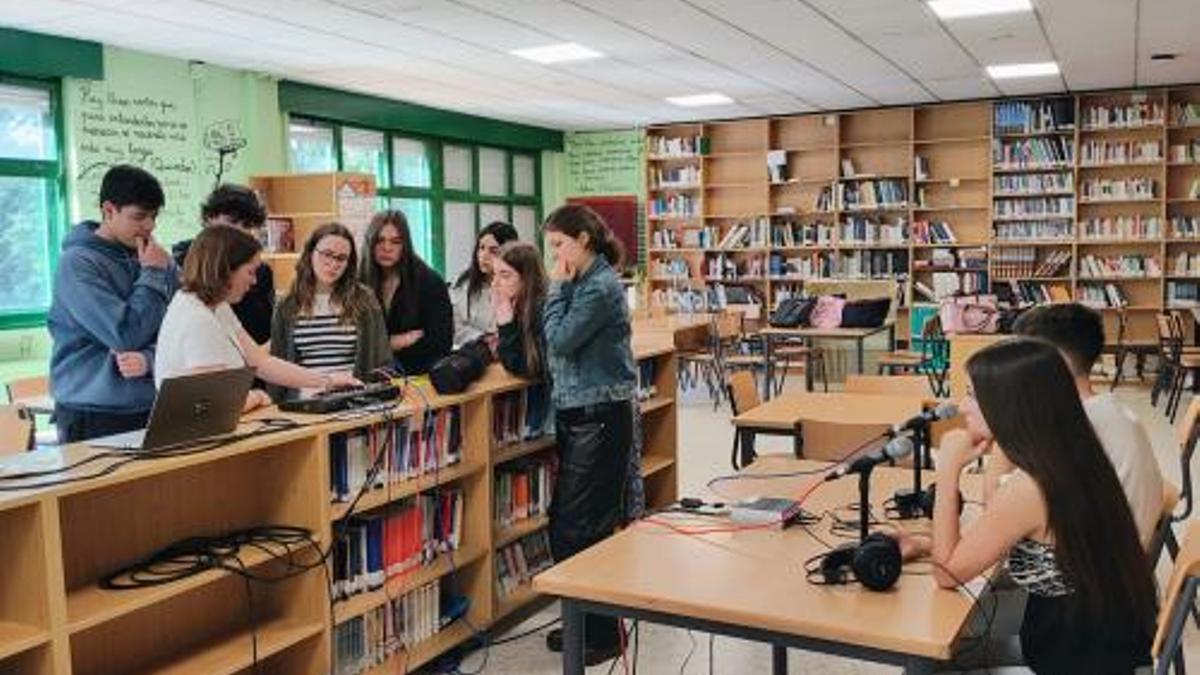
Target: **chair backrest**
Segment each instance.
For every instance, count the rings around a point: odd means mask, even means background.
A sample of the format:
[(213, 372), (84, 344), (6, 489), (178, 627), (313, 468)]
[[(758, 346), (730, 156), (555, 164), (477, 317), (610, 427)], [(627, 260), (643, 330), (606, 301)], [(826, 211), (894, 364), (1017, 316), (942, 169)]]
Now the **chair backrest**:
[(740, 312), (728, 311), (715, 314), (713, 320), (713, 328), (715, 337), (722, 342), (727, 342), (741, 336), (743, 316)]
[(738, 415), (745, 413), (759, 405), (761, 401), (756, 383), (752, 373), (745, 370), (738, 370), (729, 374), (727, 380), (727, 391), (733, 414)]
[(849, 374), (846, 378), (843, 390), (850, 393), (893, 395), (909, 395), (925, 399), (931, 395), (928, 377), (921, 375), (865, 375)]
[(14, 379), (9, 381), (6, 385), (9, 401), (11, 402), (21, 399), (45, 396), (49, 393), (49, 383), (47, 375), (38, 376)]
[(0, 455), (12, 454), (33, 449), (34, 433), (34, 419), (23, 407), (15, 405), (0, 405)]
[(1179, 620), (1185, 621), (1193, 603), (1193, 598), (1187, 596), (1192, 594), (1183, 592), (1189, 578), (1194, 578), (1200, 575), (1200, 523), (1191, 522), (1187, 530), (1179, 552), (1175, 560), (1158, 617), (1156, 632), (1152, 647), (1152, 654), (1159, 660), (1170, 660), (1175, 656), (1174, 651), (1182, 647), (1182, 644), (1168, 644), (1172, 639), (1170, 632), (1172, 624), (1178, 625)]
[(1191, 474), (1191, 461), (1196, 449), (1197, 444), (1200, 440), (1200, 397), (1193, 397), (1183, 417), (1175, 428), (1175, 436), (1180, 452), (1181, 474), (1182, 483), (1181, 492), (1181, 499), (1184, 503), (1184, 510), (1178, 515), (1176, 519), (1186, 519), (1190, 514), (1193, 507), (1193, 490)]
[(1156, 323), (1158, 342), (1160, 350), (1160, 355), (1164, 358), (1173, 361), (1177, 361), (1179, 353), (1180, 341), (1176, 336), (1175, 321), (1171, 315), (1164, 313), (1156, 314)]

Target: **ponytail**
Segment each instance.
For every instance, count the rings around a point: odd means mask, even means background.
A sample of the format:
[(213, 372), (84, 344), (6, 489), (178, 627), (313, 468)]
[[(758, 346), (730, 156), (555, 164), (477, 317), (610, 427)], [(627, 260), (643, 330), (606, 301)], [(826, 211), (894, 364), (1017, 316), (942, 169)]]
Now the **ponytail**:
[(556, 231), (577, 239), (583, 232), (589, 235), (588, 249), (596, 254), (604, 257), (612, 267), (619, 268), (624, 259), (624, 248), (600, 215), (587, 205), (569, 204), (554, 210), (547, 218), (544, 225), (545, 231)]

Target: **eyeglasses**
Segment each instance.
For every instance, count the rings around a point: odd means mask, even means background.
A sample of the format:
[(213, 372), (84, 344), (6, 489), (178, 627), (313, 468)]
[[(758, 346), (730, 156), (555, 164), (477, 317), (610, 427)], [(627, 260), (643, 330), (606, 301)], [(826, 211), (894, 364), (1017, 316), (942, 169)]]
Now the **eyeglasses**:
[(333, 263), (341, 265), (347, 264), (351, 256), (348, 254), (342, 254), (323, 249), (316, 249), (316, 253), (324, 259)]

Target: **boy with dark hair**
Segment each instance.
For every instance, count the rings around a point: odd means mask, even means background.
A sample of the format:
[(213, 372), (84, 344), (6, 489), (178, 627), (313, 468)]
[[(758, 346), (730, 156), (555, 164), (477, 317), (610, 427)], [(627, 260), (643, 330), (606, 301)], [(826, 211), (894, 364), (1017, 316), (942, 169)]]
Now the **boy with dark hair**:
[(50, 381), (60, 442), (72, 442), (144, 428), (156, 393), (151, 371), (158, 330), (170, 300), (178, 286), (178, 273), (169, 254), (152, 238), (156, 217), (166, 198), (156, 177), (137, 167), (120, 165), (110, 168), (102, 180), (99, 199), (103, 220), (79, 222), (65, 240), (56, 273), (53, 299), (46, 324), (53, 339)]
[[(255, 234), (264, 226), (267, 214), (263, 205), (254, 192), (246, 186), (226, 183), (217, 187), (200, 207), (204, 226), (217, 225), (227, 225)], [(266, 343), (270, 338), (272, 314), (274, 310), (275, 290), (271, 268), (263, 263), (256, 272), (256, 281), (240, 302), (230, 306), (248, 334), (259, 344)], [(186, 240), (175, 244), (172, 252), (178, 266), (182, 268), (192, 240)]]
[(1162, 476), (1147, 432), (1135, 416), (1110, 393), (1097, 394), (1092, 387), (1089, 374), (1103, 351), (1105, 340), (1103, 321), (1099, 313), (1081, 304), (1065, 303), (1035, 307), (1019, 317), (1012, 328), (1015, 334), (1043, 339), (1055, 345), (1064, 356), (1072, 373), (1086, 412), (1121, 482), (1144, 544), (1148, 544), (1162, 514), (1163, 500)]

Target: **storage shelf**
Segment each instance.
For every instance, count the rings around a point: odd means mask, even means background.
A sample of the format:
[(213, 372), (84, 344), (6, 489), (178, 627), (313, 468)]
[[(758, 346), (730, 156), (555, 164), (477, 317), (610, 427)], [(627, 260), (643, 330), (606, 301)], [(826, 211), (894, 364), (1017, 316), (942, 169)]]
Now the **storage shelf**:
[(643, 477), (647, 477), (669, 468), (675, 464), (675, 460), (671, 458), (648, 454), (642, 456), (642, 467), (641, 472)]
[(293, 212), (289, 213), (270, 213), (267, 219), (281, 219), (285, 218), (292, 219), (320, 219), (324, 218), (331, 219), (336, 219), (339, 215), (334, 212)]
[(956, 241), (958, 242), (934, 243), (915, 243), (911, 245), (915, 249), (953, 248), (986, 246), (991, 242), (985, 241)]
[(321, 634), (325, 627), (323, 622), (302, 623), (289, 620), (276, 620), (258, 624), (254, 630), (247, 629), (210, 645), (202, 647), (167, 665), (149, 670), (154, 675), (232, 675), (252, 666), (252, 640), (257, 639), (257, 654), (259, 662), (309, 638)]
[(1161, 130), (1166, 126), (1162, 121), (1157, 123), (1152, 123), (1132, 125), (1111, 126), (1103, 127), (1080, 127), (1080, 133), (1095, 134), (1095, 133), (1112, 132), (1144, 131), (1149, 130)]
[(1009, 216), (999, 217), (993, 216), (991, 220), (995, 223), (1006, 223), (1040, 221), (1060, 221), (1062, 220), (1075, 221), (1075, 216), (1071, 214), (1059, 215), (1046, 215)]
[(784, 181), (772, 182), (767, 184), (772, 187), (784, 187), (802, 185), (825, 185), (830, 184), (838, 180), (836, 177), (799, 177), (801, 178), (789, 179)]
[(962, 183), (969, 182), (987, 182), (990, 178), (986, 176), (974, 176), (970, 177), (940, 178), (927, 178), (913, 180), (917, 184), (950, 184), (956, 182)]
[(832, 151), (838, 148), (837, 144), (822, 144), (824, 145), (800, 146), (793, 146), (777, 148), (773, 150), (780, 150), (788, 152), (803, 152)]
[(483, 546), (477, 545), (471, 548), (453, 552), (453, 566), (449, 553), (440, 553), (433, 563), (411, 570), (386, 581), (381, 588), (351, 596), (334, 604), (334, 623), (339, 624), (368, 612), (410, 592), (455, 571), (472, 564), (484, 557), (486, 552)]
[(952, 137), (933, 139), (919, 139), (913, 141), (914, 145), (923, 145), (942, 144), (947, 143), (951, 144), (968, 143), (987, 142), (991, 140), (991, 136), (985, 135), (981, 136)]
[(1051, 191), (1049, 192), (1017, 193), (1013, 192), (993, 192), (993, 198), (1002, 199), (1018, 199), (1065, 196), (1075, 196), (1076, 193), (1072, 191)]
[(546, 515), (539, 515), (529, 518), (523, 519), (509, 526), (494, 525), (494, 548), (498, 550), (548, 526), (549, 520)]
[(1063, 173), (1073, 171), (1074, 164), (1056, 164), (1054, 165), (1037, 165), (1021, 167), (1010, 167), (1006, 166), (1002, 167), (993, 166), (992, 170), (993, 174), (1045, 173)]
[(1062, 136), (1074, 136), (1075, 130), (1073, 127), (1068, 129), (1062, 129), (1032, 132), (996, 133), (995, 137), (999, 139), (1018, 138), (1032, 138)]
[(1082, 163), (1077, 166), (1081, 169), (1098, 169), (1131, 168), (1145, 168), (1152, 167), (1161, 168), (1164, 164), (1163, 159), (1153, 161), (1136, 162), (1120, 163)]
[(995, 276), (994, 280), (998, 282), (1005, 281), (1070, 281), (1072, 277), (1068, 276)]
[(888, 140), (871, 141), (855, 142), (845, 142), (838, 144), (841, 149), (867, 148), (904, 146), (913, 144), (913, 139), (892, 139)]
[(673, 396), (657, 395), (639, 402), (640, 411), (644, 415), (666, 408), (676, 402)]
[(5, 621), (0, 623), (0, 661), (9, 657), (37, 647), (48, 642), (50, 638), (49, 631), (25, 624)]
[(957, 211), (980, 210), (990, 210), (990, 205), (955, 205), (951, 206), (931, 206), (913, 207), (913, 211), (920, 212), (936, 212)]
[(686, 155), (648, 155), (647, 160), (651, 161), (668, 162), (687, 161), (697, 159), (704, 156), (697, 154), (688, 154)]
[(1117, 204), (1140, 203), (1154, 203), (1156, 204), (1162, 202), (1161, 198), (1156, 197), (1152, 198), (1133, 198), (1111, 199), (1079, 199), (1079, 205), (1094, 205)]
[(1050, 239), (1032, 239), (1028, 240), (1014, 239), (996, 239), (989, 242), (989, 245), (996, 246), (1012, 246), (1016, 247), (1035, 246), (1069, 246), (1075, 243), (1075, 239), (1066, 239), (1062, 240)]
[(552, 435), (548, 434), (542, 437), (518, 443), (502, 446), (496, 449), (493, 454), (493, 464), (497, 465), (527, 456), (554, 447), (557, 439)]
[(839, 210), (839, 214), (875, 213), (882, 212), (899, 212), (911, 210), (908, 204), (893, 204), (891, 205), (860, 206), (844, 208)]
[(653, 192), (666, 192), (689, 191), (695, 191), (700, 189), (704, 186), (697, 184), (691, 184), (689, 185), (681, 185), (661, 186), (663, 185), (648, 188), (648, 191)]
[(1161, 276), (1144, 276), (1140, 277), (1134, 276), (1108, 276), (1100, 277), (1082, 276), (1076, 277), (1079, 282), (1154, 282), (1161, 281), (1163, 277)]
[(525, 583), (520, 585), (507, 595), (502, 597), (497, 600), (494, 618), (497, 621), (507, 616), (520, 609), (535, 599), (539, 595), (533, 590), (532, 583)]
[(840, 177), (836, 179), (839, 182), (859, 182), (881, 180), (906, 181), (910, 179), (910, 175), (906, 174), (862, 174), (854, 176)]
[(382, 662), (364, 671), (363, 675), (393, 675), (398, 672), (413, 673), (422, 666), (452, 648), (462, 643), (473, 635), (472, 629), (461, 619), (442, 629), (428, 639), (393, 654)]
[(1078, 245), (1104, 245), (1108, 246), (1115, 245), (1130, 245), (1132, 246), (1141, 245), (1161, 244), (1164, 240), (1160, 238), (1132, 238), (1122, 239), (1106, 238), (1096, 239), (1082, 238), (1077, 241)]
[(766, 187), (769, 183), (765, 180), (760, 182), (750, 182), (706, 183), (704, 186), (705, 189), (733, 189), (756, 188)]
[[(361, 513), (395, 501), (465, 477), (481, 471), (485, 468), (485, 464), (479, 461), (467, 462), (460, 461), (459, 463), (435, 472), (431, 471), (416, 478), (392, 483), (387, 487), (369, 490), (359, 501), (354, 513)], [(340, 520), (348, 515), (350, 502), (339, 503), (332, 505), (332, 521)]]
[(652, 222), (669, 221), (685, 221), (698, 220), (703, 217), (699, 215), (686, 216), (684, 215), (648, 215), (647, 220)]

